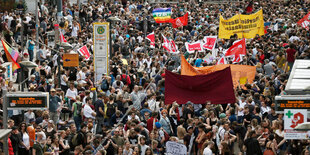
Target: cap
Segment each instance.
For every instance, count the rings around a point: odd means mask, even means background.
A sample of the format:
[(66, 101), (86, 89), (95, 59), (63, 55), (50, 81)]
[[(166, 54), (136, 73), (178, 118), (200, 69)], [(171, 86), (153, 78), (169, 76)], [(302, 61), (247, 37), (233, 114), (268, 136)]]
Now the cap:
[(32, 117), (29, 121), (29, 123), (35, 122), (35, 119), (33, 118)]
[(61, 88), (56, 88), (56, 91), (62, 91)]
[(161, 124), (158, 122), (155, 123), (156, 128), (159, 128), (157, 129), (161, 128)]
[(191, 105), (193, 106), (193, 103), (190, 101), (189, 100), (186, 104), (186, 106)]
[(53, 120), (50, 120), (47, 122), (53, 124)]
[(23, 55), (26, 56), (30, 55), (29, 54), (25, 52)]
[(188, 132), (189, 129), (193, 129), (193, 126), (189, 126), (187, 129)]
[(32, 75), (29, 77), (34, 78), (35, 78), (35, 75)]
[(219, 116), (219, 118), (225, 118), (226, 116), (226, 114), (225, 113), (221, 113)]
[(49, 91), (53, 92), (57, 91), (53, 88)]
[(10, 129), (14, 130), (19, 129), (15, 126), (14, 126)]
[(162, 73), (161, 76), (162, 77), (164, 78), (165, 77), (165, 73)]

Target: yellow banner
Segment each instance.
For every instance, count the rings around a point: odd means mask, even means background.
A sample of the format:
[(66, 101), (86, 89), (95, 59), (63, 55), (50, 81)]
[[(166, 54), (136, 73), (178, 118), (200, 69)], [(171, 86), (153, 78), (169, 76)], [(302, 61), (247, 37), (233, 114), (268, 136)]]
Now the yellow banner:
[(262, 35), (264, 35), (264, 26), (263, 13), (262, 8), (261, 10), (253, 14), (249, 15), (243, 15), (239, 14), (232, 17), (232, 18), (225, 20), (221, 15), (220, 17), (219, 32), (218, 36), (220, 37), (218, 38), (230, 39), (231, 35), (237, 34), (239, 39), (240, 38), (248, 38), (246, 39), (254, 38), (257, 34), (261, 36)]

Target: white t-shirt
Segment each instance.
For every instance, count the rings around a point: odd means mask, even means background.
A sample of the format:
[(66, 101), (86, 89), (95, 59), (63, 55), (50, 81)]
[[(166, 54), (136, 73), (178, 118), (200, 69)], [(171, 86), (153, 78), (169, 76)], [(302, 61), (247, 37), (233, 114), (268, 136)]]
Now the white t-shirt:
[(25, 146), (29, 147), (30, 146), (29, 135), (27, 133), (23, 133), (23, 137), (21, 138), (23, 138), (23, 142), (25, 145)]
[(203, 155), (212, 155), (212, 150), (208, 147), (206, 147), (203, 152)]
[(141, 155), (145, 155), (146, 149), (150, 146), (146, 145), (140, 145), (141, 147)]
[(86, 118), (90, 118), (95, 119), (94, 115), (93, 117), (92, 114), (94, 112), (88, 104), (85, 104), (84, 109), (83, 107), (84, 112), (83, 110), (84, 115)]
[(66, 97), (73, 97), (71, 98), (76, 99), (76, 97), (78, 94), (77, 93), (77, 89), (76, 88), (72, 89), (74, 90), (68, 89), (67, 88)]
[[(244, 102), (240, 101), (239, 103), (239, 107), (244, 109), (244, 107), (246, 104), (246, 102)], [(240, 111), (238, 109), (238, 116), (244, 116), (244, 110)]]

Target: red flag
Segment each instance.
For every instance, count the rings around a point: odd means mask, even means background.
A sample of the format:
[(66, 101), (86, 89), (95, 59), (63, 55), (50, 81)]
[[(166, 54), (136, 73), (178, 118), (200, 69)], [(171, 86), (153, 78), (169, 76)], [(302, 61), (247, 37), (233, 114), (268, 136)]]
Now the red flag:
[(204, 39), (203, 47), (204, 49), (213, 50), (215, 46), (217, 38), (217, 36), (205, 36)]
[(245, 39), (243, 39), (241, 40), (236, 42), (226, 51), (225, 56), (228, 57), (233, 57), (233, 61), (234, 63), (242, 61), (241, 57), (244, 55), (246, 55), (246, 50)]
[(217, 65), (220, 64), (227, 64), (225, 57), (226, 56), (223, 56), (218, 60)]
[(153, 31), (152, 33), (151, 33), (148, 35), (147, 35), (146, 39), (150, 41), (150, 46), (151, 48), (155, 48), (155, 35)]
[(171, 72), (167, 70), (165, 72), (165, 104), (172, 104), (175, 100), (179, 104), (184, 104), (190, 101), (196, 104), (204, 104), (209, 101), (214, 104), (220, 104), (233, 103), (235, 102), (235, 98), (232, 79), (231, 71), (230, 66), (222, 70), (213, 72), (209, 74), (203, 75), (189, 76), (176, 74)]
[(170, 49), (169, 40), (163, 35), (162, 34), (163, 39), (163, 43), (162, 44), (163, 48), (167, 49), (166, 50), (170, 51)]
[(79, 49), (78, 50), (79, 53), (83, 56), (84, 56), (84, 57), (87, 61), (90, 57), (90, 54), (86, 45), (85, 45)]
[(248, 13), (251, 13), (253, 10), (253, 1), (251, 1), (248, 5), (245, 10), (247, 14)]
[(67, 42), (67, 41), (61, 31), (59, 31), (60, 33), (60, 41), (63, 43)]
[(165, 48), (168, 52), (175, 53), (179, 53), (177, 46), (176, 46), (174, 41), (170, 39), (169, 41), (164, 35), (162, 35), (163, 39), (163, 43), (162, 44), (163, 48)]
[(198, 51), (203, 51), (203, 49), (202, 45), (200, 41), (196, 41), (198, 42), (190, 43), (186, 42), (185, 44), (186, 48), (189, 53), (194, 53), (196, 49)]
[(178, 48), (175, 44), (176, 43), (172, 40), (170, 40), (170, 46), (171, 48), (170, 52), (173, 53), (179, 53)]
[(170, 23), (172, 24), (173, 28), (176, 28), (180, 27), (185, 26), (188, 24), (188, 11), (184, 16), (176, 18), (177, 19), (170, 19)]
[(309, 13), (297, 22), (297, 24), (306, 29), (309, 30), (310, 24), (310, 11)]

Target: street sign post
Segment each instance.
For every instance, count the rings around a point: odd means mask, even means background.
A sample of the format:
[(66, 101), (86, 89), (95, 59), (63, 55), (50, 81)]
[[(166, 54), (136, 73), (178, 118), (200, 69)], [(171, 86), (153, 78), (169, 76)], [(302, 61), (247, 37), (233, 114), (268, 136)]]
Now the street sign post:
[(79, 65), (79, 55), (77, 54), (63, 54), (63, 66), (66, 67), (78, 67)]

